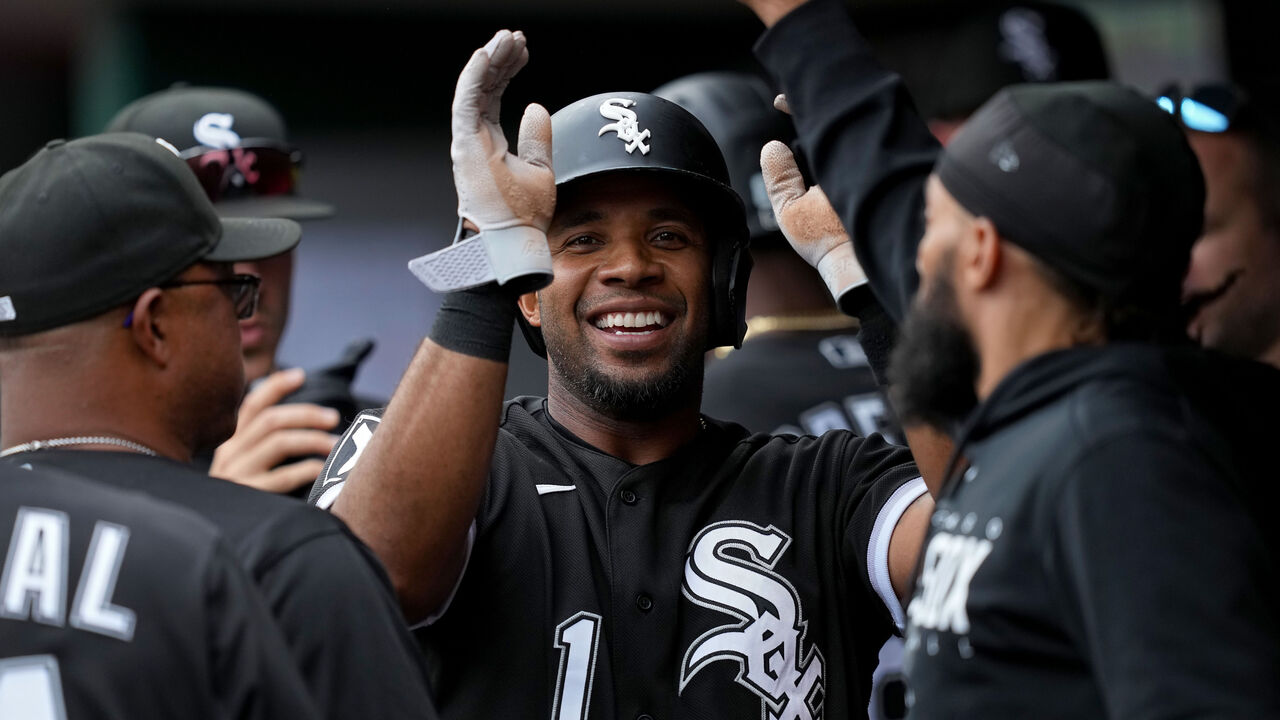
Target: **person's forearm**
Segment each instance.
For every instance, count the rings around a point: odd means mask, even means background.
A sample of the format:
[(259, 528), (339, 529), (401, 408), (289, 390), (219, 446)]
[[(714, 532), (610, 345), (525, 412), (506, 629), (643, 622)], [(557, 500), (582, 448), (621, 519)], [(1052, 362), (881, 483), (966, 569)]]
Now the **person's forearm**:
[(384, 414), (379, 431), (373, 436), (333, 508), (383, 561), (407, 618), (414, 622), (431, 614), (446, 601), (460, 574), (465, 560), (467, 534), (483, 496), (498, 429), (507, 364), (450, 351), (428, 340), (423, 342)]
[(780, 19), (756, 44), (757, 57), (775, 75), (787, 97), (809, 165), (853, 238), (857, 255), (876, 295), (892, 317), (900, 322), (918, 283), (914, 265), (916, 248), (923, 233), (923, 187), (940, 149), (912, 105), (899, 78), (879, 65), (837, 0), (811, 0)]

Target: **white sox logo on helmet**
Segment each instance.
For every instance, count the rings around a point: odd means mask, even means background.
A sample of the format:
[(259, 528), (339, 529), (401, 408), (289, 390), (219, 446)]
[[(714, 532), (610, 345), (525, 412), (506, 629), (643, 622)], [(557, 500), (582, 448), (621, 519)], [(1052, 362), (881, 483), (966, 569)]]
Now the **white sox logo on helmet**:
[(615, 122), (607, 124), (600, 128), (597, 137), (602, 136), (608, 132), (615, 132), (619, 140), (625, 143), (628, 154), (633, 153), (638, 148), (643, 155), (647, 155), (651, 147), (643, 142), (652, 135), (649, 129), (640, 130), (636, 113), (628, 108), (636, 105), (634, 101), (622, 98), (610, 98), (600, 105), (599, 111), (602, 116)]
[(685, 567), (684, 594), (694, 603), (732, 616), (738, 621), (709, 630), (690, 645), (683, 660), (680, 676), (681, 693), (702, 669), (717, 661), (735, 662), (740, 667), (735, 681), (761, 698), (761, 720), (813, 720), (821, 717), (824, 688), (824, 659), (816, 645), (805, 646), (806, 625), (795, 586), (773, 569), (791, 542), (790, 537), (772, 525), (766, 528), (745, 521), (725, 521), (705, 527), (691, 544)]

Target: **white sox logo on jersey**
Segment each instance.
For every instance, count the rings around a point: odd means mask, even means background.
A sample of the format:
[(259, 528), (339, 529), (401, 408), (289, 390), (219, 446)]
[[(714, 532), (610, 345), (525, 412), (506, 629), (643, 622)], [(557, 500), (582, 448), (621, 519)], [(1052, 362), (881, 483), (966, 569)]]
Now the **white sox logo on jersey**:
[(371, 413), (366, 412), (358, 415), (340, 441), (338, 447), (332, 454), (321, 477), (321, 493), (314, 504), (321, 509), (328, 509), (336, 499), (344, 486), (347, 474), (354, 468), (380, 422), (380, 417)]
[(704, 633), (687, 650), (681, 668), (681, 693), (701, 669), (717, 661), (735, 662), (740, 668), (736, 681), (762, 698), (762, 720), (807, 720), (821, 717), (824, 688), (824, 663), (822, 653), (811, 644), (806, 651), (804, 641), (807, 629), (797, 592), (791, 583), (773, 570), (792, 539), (772, 525), (766, 528), (744, 521), (726, 521), (707, 526), (692, 542), (685, 565), (684, 594), (694, 603), (735, 617), (739, 620)]
[(650, 151), (650, 146), (642, 142), (652, 136), (649, 129), (640, 130), (636, 113), (628, 108), (636, 105), (634, 101), (622, 98), (610, 98), (600, 105), (599, 111), (602, 116), (615, 122), (604, 125), (598, 132), (598, 138), (608, 132), (615, 132), (619, 140), (625, 143), (627, 153), (631, 154), (638, 148), (644, 156)]

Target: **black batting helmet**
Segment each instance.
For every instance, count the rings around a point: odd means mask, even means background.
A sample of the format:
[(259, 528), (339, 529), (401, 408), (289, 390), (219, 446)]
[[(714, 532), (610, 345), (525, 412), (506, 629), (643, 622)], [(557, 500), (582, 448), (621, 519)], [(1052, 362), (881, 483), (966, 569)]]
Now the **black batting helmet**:
[[(713, 230), (712, 287), (712, 325), (708, 346), (740, 346), (745, 330), (745, 294), (751, 263), (742, 201), (732, 187), (723, 156), (711, 135), (693, 115), (674, 103), (643, 92), (611, 92), (588, 97), (564, 107), (552, 116), (553, 166), (558, 189), (608, 173), (627, 172), (660, 172), (703, 191), (699, 209)], [(525, 323), (521, 318), (521, 327), (532, 349), (545, 358), (546, 352), (541, 330)]]
[(764, 185), (760, 163), (760, 151), (772, 139), (794, 146), (797, 133), (789, 117), (773, 107), (774, 91), (764, 79), (756, 75), (739, 72), (702, 72), (676, 79), (657, 88), (653, 94), (672, 101), (689, 111), (706, 127), (718, 144), (726, 160), (732, 185), (745, 203), (747, 225), (753, 245), (763, 242), (783, 243), (783, 239)]

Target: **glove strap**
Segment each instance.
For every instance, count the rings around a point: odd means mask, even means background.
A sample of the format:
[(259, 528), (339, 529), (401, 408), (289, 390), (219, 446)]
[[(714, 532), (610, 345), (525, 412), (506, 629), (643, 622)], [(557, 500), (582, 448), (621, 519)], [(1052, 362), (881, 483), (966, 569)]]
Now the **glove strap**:
[(478, 234), (462, 240), (462, 222), (460, 218), (454, 243), (447, 248), (410, 260), (407, 267), (418, 279), (434, 292), (450, 292), (474, 288), (494, 281), (503, 286), (519, 278), (522, 292), (539, 289), (551, 283), (552, 275), (551, 259), (545, 233), (534, 227), (522, 225), (482, 229)]
[(839, 306), (843, 297), (869, 282), (856, 258), (851, 243), (843, 242), (821, 258), (816, 268)]

